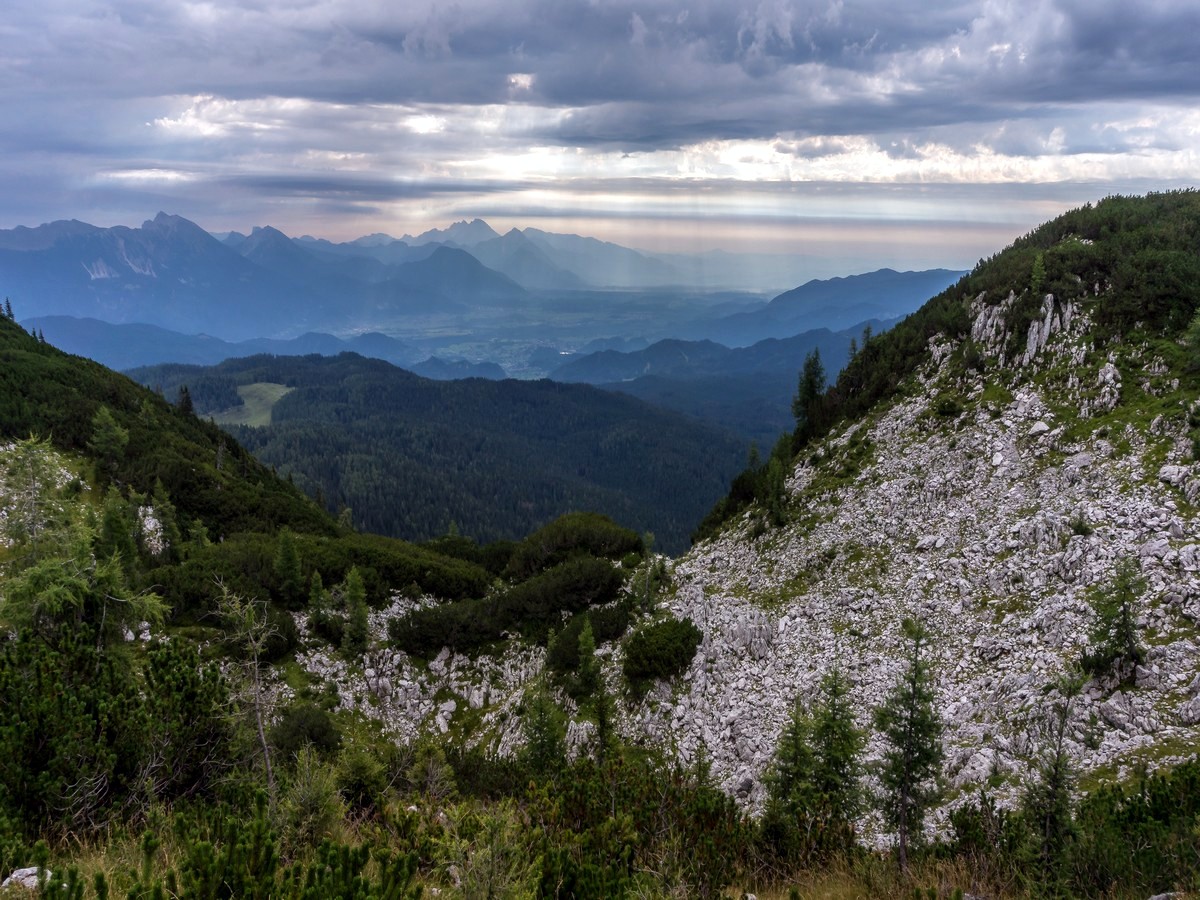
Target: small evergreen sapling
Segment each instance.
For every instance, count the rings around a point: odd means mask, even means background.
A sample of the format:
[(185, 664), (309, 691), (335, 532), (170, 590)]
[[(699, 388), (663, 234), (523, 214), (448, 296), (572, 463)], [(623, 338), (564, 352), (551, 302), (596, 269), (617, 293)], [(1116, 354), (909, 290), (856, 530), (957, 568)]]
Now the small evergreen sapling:
[(1039, 891), (1043, 896), (1069, 896), (1066, 867), (1068, 849), (1076, 831), (1073, 819), (1072, 801), (1075, 779), (1070, 752), (1067, 744), (1074, 706), (1083, 684), (1083, 678), (1067, 674), (1058, 679), (1052, 687), (1058, 698), (1043, 711), (1041, 720), (1037, 725), (1038, 753), (1033, 764), (1033, 778), (1025, 793), (1022, 808), (1034, 835), (1033, 854)]
[(1089, 634), (1091, 648), (1082, 658), (1083, 669), (1096, 677), (1113, 671), (1123, 685), (1133, 681), (1137, 665), (1144, 661), (1145, 651), (1140, 642), (1136, 618), (1136, 604), (1146, 589), (1146, 579), (1140, 575), (1136, 561), (1126, 559), (1119, 563), (1111, 587), (1098, 591), (1092, 598), (1092, 605), (1097, 618)]
[(815, 708), (806, 709), (797, 697), (790, 720), (782, 733), (773, 766), (767, 776), (768, 806), (763, 828), (769, 842), (785, 855), (807, 859), (846, 850), (853, 845), (854, 822), (860, 807), (860, 757), (866, 738), (854, 723), (848, 683), (837, 667), (824, 676)]
[(943, 725), (934, 707), (935, 700), (933, 678), (926, 652), (927, 632), (922, 624), (912, 619), (905, 619), (902, 628), (908, 644), (905, 670), (881, 706), (875, 710), (875, 724), (887, 743), (879, 775), (883, 788), (881, 807), (886, 820), (897, 832), (898, 863), (902, 871), (908, 871), (908, 852), (913, 839), (920, 835), (925, 812), (939, 796), (937, 781), (944, 755), (942, 740)]

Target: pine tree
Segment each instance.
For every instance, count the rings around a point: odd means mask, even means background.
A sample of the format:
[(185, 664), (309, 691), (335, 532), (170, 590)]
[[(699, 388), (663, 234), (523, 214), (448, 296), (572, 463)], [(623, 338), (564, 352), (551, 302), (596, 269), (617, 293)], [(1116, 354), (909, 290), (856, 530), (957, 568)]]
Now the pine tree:
[(4, 316), (11, 321), (15, 321), (15, 317), (10, 299), (6, 296), (4, 303)]
[(897, 830), (898, 860), (901, 870), (907, 872), (909, 847), (915, 837), (920, 835), (925, 812), (935, 801), (939, 793), (936, 781), (944, 755), (942, 740), (943, 725), (935, 711), (932, 673), (925, 652), (927, 633), (923, 626), (912, 618), (903, 621), (904, 635), (908, 642), (906, 669), (882, 705), (875, 712), (875, 724), (887, 742), (879, 777), (884, 789), (881, 805), (886, 821)]
[(194, 404), (187, 386), (183, 384), (179, 389), (177, 404), (178, 409), (186, 414), (190, 415), (194, 415)]

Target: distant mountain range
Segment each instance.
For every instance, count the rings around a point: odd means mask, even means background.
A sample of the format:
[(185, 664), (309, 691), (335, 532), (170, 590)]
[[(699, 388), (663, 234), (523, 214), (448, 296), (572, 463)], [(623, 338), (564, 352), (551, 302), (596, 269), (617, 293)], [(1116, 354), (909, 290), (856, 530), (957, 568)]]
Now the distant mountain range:
[(804, 332), (786, 339), (766, 339), (748, 347), (732, 349), (711, 341), (665, 340), (632, 352), (605, 350), (570, 359), (551, 371), (550, 377), (559, 381), (588, 383), (634, 396), (658, 406), (682, 412), (735, 432), (766, 450), (783, 431), (794, 428), (792, 401), (805, 357), (818, 350), (830, 381), (847, 364), (853, 343), (869, 326), (875, 334), (887, 329), (891, 321), (871, 320), (837, 332), (822, 328)]
[[(633, 396), (653, 404), (703, 420), (766, 448), (781, 431), (793, 427), (791, 405), (798, 373), (808, 352), (819, 350), (830, 379), (846, 364), (851, 342), (869, 325), (878, 334), (891, 323), (873, 319), (838, 332), (818, 328), (783, 340), (769, 339), (744, 348), (728, 348), (711, 341), (666, 340), (630, 351), (604, 349), (585, 354), (564, 354), (546, 347), (539, 360), (554, 381), (585, 383)], [(495, 363), (426, 356), (413, 344), (375, 332), (342, 339), (325, 333), (309, 333), (287, 340), (261, 338), (231, 343), (208, 335), (186, 335), (155, 326), (140, 324), (115, 325), (93, 319), (50, 316), (22, 320), (23, 327), (43, 335), (55, 347), (121, 371), (166, 363), (213, 366), (225, 360), (263, 354), (279, 356), (334, 355), (349, 352), (389, 362), (425, 378), (443, 380), (471, 378), (504, 379), (508, 373)], [(598, 345), (628, 346), (628, 341), (597, 341)]]
[(349, 351), (411, 368), (421, 357), (419, 351), (409, 343), (378, 333), (368, 333), (344, 339), (327, 334), (311, 332), (288, 340), (258, 338), (236, 342), (227, 341), (204, 334), (185, 334), (156, 326), (143, 324), (112, 324), (95, 319), (64, 316), (46, 316), (21, 320), (23, 327), (43, 335), (49, 343), (71, 354), (87, 357), (118, 371), (168, 362), (199, 365), (212, 365), (227, 359), (262, 354), (297, 356), (313, 354), (330, 356)]
[(906, 315), (959, 279), (965, 272), (942, 269), (908, 272), (881, 269), (873, 272), (823, 280), (813, 280), (777, 296), (764, 306), (717, 318), (704, 318), (675, 329), (675, 338), (712, 339), (731, 347), (744, 347), (766, 339), (787, 337), (819, 326), (835, 330), (843, 330), (872, 319), (892, 320)]
[(811, 282), (766, 304), (749, 295), (728, 295), (732, 307), (689, 299), (703, 288), (682, 287), (702, 269), (592, 238), (515, 228), (502, 236), (480, 219), (400, 240), (377, 234), (340, 244), (308, 237), (293, 239), (271, 226), (214, 236), (182, 217), (161, 213), (138, 228), (102, 228), (73, 220), (0, 231), (0, 291), (11, 297), (22, 319), (62, 316), (151, 325), (183, 333), (204, 333), (226, 341), (297, 337), (308, 332), (442, 335), (453, 340), (534, 339), (553, 320), (557, 338), (579, 346), (599, 337), (712, 339), (733, 347), (822, 326), (837, 329), (865, 319), (901, 316), (958, 276), (954, 272), (898, 273), (889, 270), (839, 281)]

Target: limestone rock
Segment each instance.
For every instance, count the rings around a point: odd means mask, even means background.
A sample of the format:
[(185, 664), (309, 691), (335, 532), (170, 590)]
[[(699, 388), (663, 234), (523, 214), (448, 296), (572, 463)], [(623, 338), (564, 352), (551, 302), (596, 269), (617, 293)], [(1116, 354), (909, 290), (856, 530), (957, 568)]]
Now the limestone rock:
[[(14, 870), (0, 885), (0, 890), (15, 887), (19, 887), (31, 890), (36, 890), (38, 885), (37, 867), (25, 867)], [(47, 872), (47, 877), (51, 874)]]

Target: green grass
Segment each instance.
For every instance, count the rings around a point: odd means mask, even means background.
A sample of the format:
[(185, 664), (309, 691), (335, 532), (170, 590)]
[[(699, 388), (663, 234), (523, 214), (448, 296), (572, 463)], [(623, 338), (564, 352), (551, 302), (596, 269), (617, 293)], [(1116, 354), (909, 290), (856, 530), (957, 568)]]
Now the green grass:
[(237, 392), (244, 402), (242, 406), (228, 409), (211, 415), (215, 422), (221, 425), (244, 425), (252, 427), (262, 427), (270, 425), (272, 410), (277, 401), (294, 389), (284, 385), (265, 382), (260, 382), (237, 387)]

